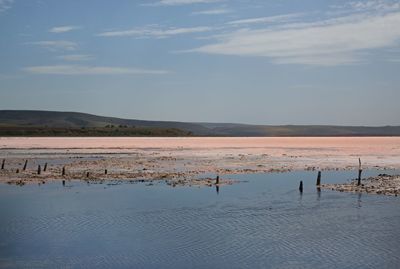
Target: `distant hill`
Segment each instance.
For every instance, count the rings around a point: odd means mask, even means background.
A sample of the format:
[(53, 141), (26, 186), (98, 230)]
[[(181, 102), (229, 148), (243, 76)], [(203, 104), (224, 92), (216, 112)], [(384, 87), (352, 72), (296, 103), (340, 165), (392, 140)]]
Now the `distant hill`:
[(150, 121), (98, 116), (84, 113), (70, 112), (41, 111), (21, 110), (0, 110), (0, 136), (193, 136), (304, 136), (400, 136), (400, 126), (369, 127), (347, 126), (311, 125), (284, 125), (280, 126), (264, 125), (255, 125), (224, 123), (193, 123), (169, 121)]

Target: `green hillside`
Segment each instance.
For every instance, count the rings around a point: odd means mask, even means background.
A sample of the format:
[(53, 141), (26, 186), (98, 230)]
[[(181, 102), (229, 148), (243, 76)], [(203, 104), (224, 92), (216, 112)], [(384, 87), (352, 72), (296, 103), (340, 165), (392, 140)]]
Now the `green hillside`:
[(167, 121), (150, 121), (131, 119), (124, 119), (112, 117), (105, 117), (83, 113), (71, 112), (37, 111), (20, 110), (0, 110), (0, 136), (193, 136), (295, 136), (400, 136), (400, 126), (367, 127), (357, 126), (304, 125), (284, 125), (280, 126), (262, 125), (255, 125), (224, 123), (194, 123)]

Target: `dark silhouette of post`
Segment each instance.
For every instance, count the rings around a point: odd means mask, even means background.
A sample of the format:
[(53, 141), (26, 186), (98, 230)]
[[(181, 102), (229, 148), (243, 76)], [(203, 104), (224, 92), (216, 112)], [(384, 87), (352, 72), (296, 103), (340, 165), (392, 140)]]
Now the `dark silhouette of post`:
[(220, 182), (219, 176), (217, 174), (216, 180), (216, 184), (217, 186)]
[(37, 174), (40, 175), (41, 173), (41, 167), (42, 166), (38, 165)]
[(19, 169), (18, 170), (17, 168), (16, 173), (19, 173)]
[(62, 180), (62, 185), (65, 186), (65, 180)]
[(108, 174), (108, 170), (106, 168), (104, 174), (107, 175)]
[(87, 179), (89, 177), (90, 173), (88, 171), (86, 174)]
[(361, 184), (362, 169), (362, 165), (360, 157), (359, 159), (359, 166), (358, 175), (358, 179), (357, 186), (360, 186)]
[(43, 170), (45, 173), (47, 169), (47, 163), (45, 163)]
[(27, 161), (26, 159), (23, 167), (23, 171), (25, 171), (27, 167), (28, 159)]
[(317, 179), (316, 186), (320, 186), (321, 184), (321, 171), (319, 171), (318, 174)]
[(299, 190), (302, 194), (303, 191), (303, 181), (300, 181)]
[(65, 166), (63, 166), (62, 171), (62, 176), (65, 176), (66, 172), (65, 170)]
[(3, 170), (5, 165), (5, 159), (2, 160), (1, 170)]

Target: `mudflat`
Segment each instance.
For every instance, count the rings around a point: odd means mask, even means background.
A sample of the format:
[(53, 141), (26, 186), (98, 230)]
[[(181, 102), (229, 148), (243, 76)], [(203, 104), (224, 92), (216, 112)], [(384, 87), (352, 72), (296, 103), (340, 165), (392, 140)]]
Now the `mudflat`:
[[(305, 170), (343, 170), (358, 169), (358, 157), (362, 160), (363, 169), (400, 169), (400, 137), (259, 137), (214, 137), (172, 138), (75, 138), (58, 138), (41, 137), (31, 138), (1, 137), (0, 142), (0, 161), (4, 160), (4, 169), (0, 170), (0, 181), (24, 183), (68, 179), (103, 180), (109, 179), (128, 180), (165, 180), (175, 184), (210, 184), (216, 175), (296, 171)], [(231, 182), (222, 178), (220, 184)], [(22, 169), (27, 160), (26, 170)], [(63, 167), (66, 172), (62, 174)], [(205, 177), (200, 175), (210, 175)]]

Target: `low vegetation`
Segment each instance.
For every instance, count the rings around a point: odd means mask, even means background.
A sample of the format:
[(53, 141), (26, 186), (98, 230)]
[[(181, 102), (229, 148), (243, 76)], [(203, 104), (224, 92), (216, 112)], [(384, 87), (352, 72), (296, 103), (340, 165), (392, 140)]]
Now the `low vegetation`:
[(0, 126), (0, 136), (66, 136), (70, 137), (79, 136), (91, 136), (95, 137), (102, 136), (128, 136), (126, 137), (135, 136), (164, 136), (168, 137), (181, 136), (191, 136), (192, 132), (184, 131), (179, 129), (173, 128), (142, 127), (115, 126), (95, 127), (67, 128), (61, 128), (37, 126), (22, 127), (18, 126)]

